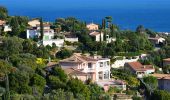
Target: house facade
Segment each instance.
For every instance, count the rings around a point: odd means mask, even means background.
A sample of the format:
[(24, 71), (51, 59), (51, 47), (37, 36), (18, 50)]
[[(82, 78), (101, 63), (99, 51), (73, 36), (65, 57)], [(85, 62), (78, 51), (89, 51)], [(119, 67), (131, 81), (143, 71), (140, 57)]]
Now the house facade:
[[(106, 58), (95, 58), (87, 56), (86, 56), (79, 54), (75, 54), (69, 58), (65, 59), (60, 61), (59, 63), (62, 68), (62, 69), (67, 70), (73, 69), (72, 70), (74, 71), (71, 74), (72, 77), (76, 77), (81, 80), (84, 81), (88, 80), (89, 79), (90, 79), (95, 82), (102, 80), (109, 80), (110, 78), (110, 59)], [(69, 72), (68, 74), (70, 74)], [(66, 72), (67, 74), (67, 71)]]
[(8, 32), (12, 31), (12, 28), (8, 25), (4, 25), (4, 32)]
[(48, 46), (46, 45), (52, 46), (54, 42), (56, 46), (60, 48), (61, 47), (63, 47), (64, 43), (64, 39), (47, 39), (49, 40), (44, 40), (42, 41), (44, 46)]
[(137, 76), (137, 78), (142, 78), (146, 75), (151, 74), (155, 72), (155, 69), (153, 65), (143, 65), (139, 62), (127, 62), (129, 63), (125, 63), (125, 67), (123, 67), (127, 70), (128, 70), (134, 74), (138, 75)]
[(4, 32), (8, 32), (12, 31), (12, 27), (11, 29), (10, 25), (8, 25), (7, 26), (6, 21), (2, 20), (0, 20), (0, 24), (1, 30), (2, 28)]
[(150, 38), (148, 38), (150, 42), (156, 45), (161, 44), (159, 43), (164, 43), (165, 41), (165, 39), (161, 37), (158, 36), (154, 38), (148, 37)]
[[(43, 41), (39, 41), (38, 44), (38, 45), (43, 44), (45, 46), (50, 45), (51, 47), (53, 43), (55, 43), (57, 47), (62, 47), (64, 44), (64, 39), (54, 39), (54, 34), (55, 36), (54, 32), (55, 33), (53, 29), (50, 28), (51, 24), (50, 26), (50, 23), (43, 23), (43, 26), (44, 30), (43, 28), (44, 33), (43, 37)], [(39, 37), (41, 36), (40, 29), (40, 24), (38, 24), (38, 20), (34, 20), (34, 21), (29, 22), (31, 23), (27, 23), (33, 26), (27, 29), (27, 33), (26, 36), (27, 34), (27, 39), (32, 38)]]
[(170, 92), (170, 74), (152, 74), (152, 76), (156, 77), (158, 80), (158, 88), (162, 90), (165, 90)]
[(88, 34), (90, 35), (90, 36), (94, 38), (95, 41), (100, 42), (98, 41), (103, 41), (104, 36), (103, 32), (99, 32), (95, 31)]

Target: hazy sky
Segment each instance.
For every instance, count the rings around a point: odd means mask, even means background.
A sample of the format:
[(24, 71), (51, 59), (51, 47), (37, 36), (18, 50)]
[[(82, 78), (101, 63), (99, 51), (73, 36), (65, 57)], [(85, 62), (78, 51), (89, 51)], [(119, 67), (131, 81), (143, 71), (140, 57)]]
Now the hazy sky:
[(0, 0), (0, 5), (4, 5), (8, 7), (17, 8), (17, 6), (23, 6), (25, 8), (30, 8), (30, 5), (33, 8), (38, 8), (43, 7), (47, 9), (50, 8), (64, 9), (73, 8), (73, 9), (80, 8), (102, 8), (102, 9), (106, 7), (113, 8), (120, 8), (125, 9), (123, 8), (132, 9), (158, 9), (170, 9), (170, 0)]

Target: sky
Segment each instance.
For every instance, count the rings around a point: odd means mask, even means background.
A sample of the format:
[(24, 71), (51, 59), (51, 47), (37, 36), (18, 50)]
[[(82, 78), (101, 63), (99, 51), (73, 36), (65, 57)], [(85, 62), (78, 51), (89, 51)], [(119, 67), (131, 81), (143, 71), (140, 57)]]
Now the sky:
[(57, 9), (61, 10), (68, 9), (76, 9), (80, 8), (89, 9), (102, 8), (103, 10), (106, 6), (108, 8), (129, 9), (170, 9), (170, 0), (0, 0), (0, 5), (3, 5), (15, 8), (17, 9), (18, 6), (26, 8), (30, 8), (30, 5), (33, 8), (37, 8), (37, 9), (41, 7), (41, 8), (43, 7), (45, 9)]

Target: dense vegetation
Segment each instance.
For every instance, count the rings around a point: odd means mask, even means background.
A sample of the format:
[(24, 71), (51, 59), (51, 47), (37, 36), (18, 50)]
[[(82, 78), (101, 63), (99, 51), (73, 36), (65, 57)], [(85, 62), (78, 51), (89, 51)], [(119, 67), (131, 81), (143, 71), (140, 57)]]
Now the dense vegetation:
[(140, 84), (139, 80), (137, 79), (135, 75), (131, 74), (132, 73), (128, 71), (123, 69), (114, 69), (110, 70), (112, 71), (111, 75), (112, 73), (112, 77), (124, 80), (127, 82), (130, 87), (138, 87)]

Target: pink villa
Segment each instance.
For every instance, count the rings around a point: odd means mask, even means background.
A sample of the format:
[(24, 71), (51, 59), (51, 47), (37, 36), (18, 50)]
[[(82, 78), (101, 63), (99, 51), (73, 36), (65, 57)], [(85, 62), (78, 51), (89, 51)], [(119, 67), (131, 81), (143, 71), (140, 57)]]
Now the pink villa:
[(106, 58), (101, 58), (86, 56), (79, 54), (75, 53), (74, 55), (69, 58), (65, 59), (60, 61), (59, 63), (61, 67), (67, 74), (73, 76), (71, 77), (76, 77), (81, 80), (84, 81), (89, 80), (87, 79), (92, 79), (93, 82), (103, 81), (106, 80), (110, 80), (110, 59)]

